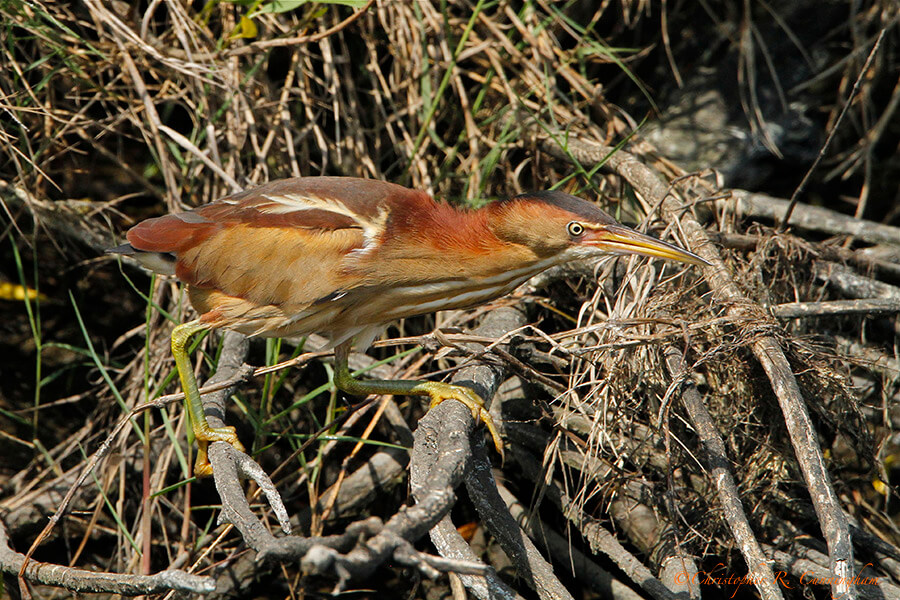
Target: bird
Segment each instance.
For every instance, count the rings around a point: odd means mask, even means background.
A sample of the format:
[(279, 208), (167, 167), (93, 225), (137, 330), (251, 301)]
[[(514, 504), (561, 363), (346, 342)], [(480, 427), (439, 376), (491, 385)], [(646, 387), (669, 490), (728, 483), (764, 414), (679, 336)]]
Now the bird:
[(250, 336), (297, 338), (314, 333), (326, 336), (335, 351), (334, 385), (349, 395), (389, 394), (429, 396), (432, 406), (449, 399), (459, 400), (485, 425), (502, 456), (502, 444), (497, 429), (481, 398), (469, 388), (436, 381), (400, 380), (362, 380), (351, 375), (347, 362), (352, 346), (364, 350), (394, 320), (443, 310), (470, 308), (504, 296), (535, 275), (555, 265), (603, 256), (632, 254), (673, 260), (694, 265), (709, 265), (701, 256), (622, 225), (592, 202), (555, 190), (525, 193), (471, 210), (433, 199), (428, 193), (379, 180), (347, 177), (313, 176), (276, 180), (187, 211), (144, 220), (126, 232), (127, 243), (108, 251), (129, 256), (153, 272), (173, 276), (186, 285), (188, 298), (200, 317), (176, 326), (171, 335), (171, 345), (191, 427), (198, 444), (194, 475), (207, 476), (213, 473), (207, 454), (208, 443), (222, 441), (244, 450), (233, 426), (211, 428), (206, 419), (187, 349), (192, 337), (205, 330), (225, 328)]

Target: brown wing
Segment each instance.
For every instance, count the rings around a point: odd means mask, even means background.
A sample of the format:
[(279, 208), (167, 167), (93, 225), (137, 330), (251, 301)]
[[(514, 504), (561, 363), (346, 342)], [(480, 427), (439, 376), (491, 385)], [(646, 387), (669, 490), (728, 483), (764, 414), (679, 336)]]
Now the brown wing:
[(177, 278), (195, 287), (218, 291), (228, 296), (243, 299), (254, 305), (276, 305), (285, 313), (299, 312), (319, 299), (327, 297), (352, 284), (343, 268), (345, 256), (354, 251), (363, 251), (378, 244), (382, 236), (390, 207), (396, 204), (413, 207), (433, 203), (427, 194), (381, 181), (332, 177), (312, 177), (275, 181), (185, 213), (169, 215), (140, 223), (128, 232), (127, 239), (135, 249), (150, 252), (175, 254)]

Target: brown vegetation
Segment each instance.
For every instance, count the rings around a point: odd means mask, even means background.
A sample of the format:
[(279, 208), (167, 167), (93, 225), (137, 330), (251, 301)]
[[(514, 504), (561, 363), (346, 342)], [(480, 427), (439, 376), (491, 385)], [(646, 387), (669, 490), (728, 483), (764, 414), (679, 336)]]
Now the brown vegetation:
[[(0, 194), (4, 218), (0, 403), (0, 563), (6, 593), (64, 597), (74, 590), (137, 595), (178, 590), (222, 596), (311, 597), (339, 588), (360, 597), (437, 598), (465, 587), (472, 596), (672, 598), (680, 592), (717, 597), (900, 597), (900, 534), (897, 505), (900, 410), (900, 163), (898, 6), (892, 1), (666, 3), (574, 0), (267, 2), (118, 1), (48, 2), (10, 0), (0, 3)], [(490, 307), (404, 321), (354, 365), (387, 376), (453, 378), (481, 391), (502, 424), (507, 460), (488, 456), (466, 410), (449, 402), (426, 414), (419, 400), (399, 397), (358, 404), (331, 391), (329, 354), (278, 342), (208, 335), (197, 358), (200, 375), (224, 382), (209, 401), (224, 407), (254, 460), (212, 445), (216, 482), (188, 480), (190, 456), (169, 347), (171, 327), (192, 315), (179, 286), (103, 255), (131, 224), (277, 178), (323, 174), (391, 180), (454, 202), (471, 204), (555, 185), (697, 252), (715, 264), (704, 271), (629, 259), (552, 270)], [(42, 529), (23, 579), (15, 577)], [(847, 587), (838, 578), (869, 578)]]

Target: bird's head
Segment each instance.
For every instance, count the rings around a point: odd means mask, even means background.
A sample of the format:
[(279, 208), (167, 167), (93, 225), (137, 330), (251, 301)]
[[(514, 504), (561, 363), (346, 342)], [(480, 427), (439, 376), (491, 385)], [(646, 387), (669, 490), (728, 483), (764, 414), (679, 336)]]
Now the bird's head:
[(505, 242), (526, 246), (539, 260), (554, 259), (558, 263), (604, 256), (630, 254), (663, 258), (696, 265), (709, 264), (706, 260), (692, 253), (622, 225), (594, 204), (559, 191), (543, 191), (521, 195), (492, 205), (491, 227), (495, 235)]

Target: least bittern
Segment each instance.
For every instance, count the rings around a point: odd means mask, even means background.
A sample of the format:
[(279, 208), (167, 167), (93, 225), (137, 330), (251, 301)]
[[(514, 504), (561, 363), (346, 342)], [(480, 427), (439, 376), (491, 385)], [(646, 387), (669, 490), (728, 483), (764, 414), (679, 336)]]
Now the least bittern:
[(225, 327), (250, 336), (298, 337), (314, 333), (327, 334), (335, 348), (334, 385), (350, 395), (397, 394), (430, 396), (432, 406), (447, 399), (461, 400), (488, 428), (498, 449), (502, 449), (498, 434), (479, 397), (468, 388), (433, 381), (359, 380), (349, 374), (348, 357), (352, 344), (365, 348), (388, 323), (397, 319), (439, 310), (472, 307), (502, 296), (544, 269), (569, 261), (611, 254), (637, 254), (702, 265), (707, 262), (690, 252), (625, 227), (591, 203), (555, 190), (526, 194), (467, 211), (433, 200), (428, 194), (381, 181), (335, 177), (310, 177), (275, 181), (187, 212), (145, 220), (127, 232), (128, 243), (111, 251), (131, 255), (152, 271), (175, 276), (187, 284), (190, 301), (201, 317), (174, 328), (171, 344), (190, 420), (199, 447), (195, 474), (210, 475), (207, 443), (220, 440), (242, 449), (234, 427), (212, 428), (207, 423), (186, 348), (191, 336), (207, 329)]

